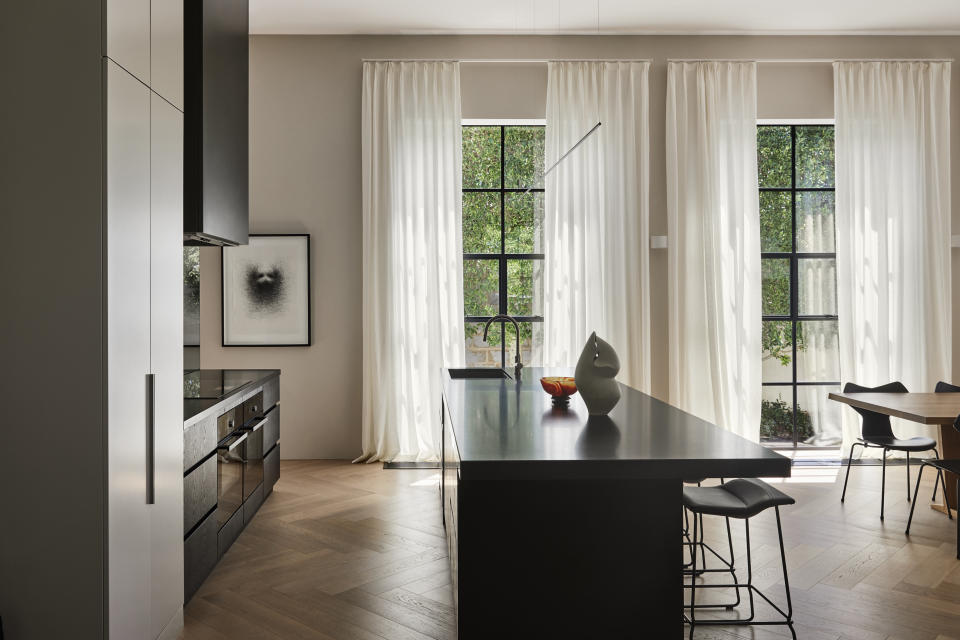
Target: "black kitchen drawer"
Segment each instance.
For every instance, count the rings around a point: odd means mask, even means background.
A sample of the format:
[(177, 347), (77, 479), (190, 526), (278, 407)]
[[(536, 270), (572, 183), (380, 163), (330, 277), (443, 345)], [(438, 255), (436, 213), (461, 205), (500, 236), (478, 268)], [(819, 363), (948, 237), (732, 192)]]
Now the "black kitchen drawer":
[(222, 557), (237, 538), (241, 532), (244, 526), (243, 517), (243, 509), (239, 508), (223, 525), (218, 532), (217, 541), (217, 559)]
[(280, 434), (280, 407), (276, 406), (266, 414), (262, 428), (263, 432), (263, 450), (265, 453), (270, 451), (279, 440)]
[(184, 430), (184, 454), (183, 471), (185, 472), (191, 468), (216, 449), (217, 439), (217, 417), (211, 416), (191, 425)]
[(279, 403), (280, 398), (279, 381), (279, 376), (277, 376), (264, 383), (262, 391), (263, 396), (262, 400), (262, 404), (264, 411), (268, 411), (274, 406)]
[(280, 446), (278, 443), (267, 455), (264, 459), (263, 482), (264, 497), (271, 492), (280, 475)]
[(185, 477), (183, 482), (184, 502), (184, 535), (188, 532), (209, 512), (217, 505), (217, 457), (213, 455)]
[(215, 566), (218, 560), (218, 537), (216, 518), (211, 514), (202, 522), (184, 542), (184, 603), (188, 602)]
[(242, 405), (243, 419), (244, 425), (249, 424), (264, 415), (263, 396), (262, 391), (247, 399)]
[(263, 502), (265, 494), (263, 484), (260, 484), (251, 494), (249, 498), (244, 502), (243, 509), (244, 527), (248, 524)]

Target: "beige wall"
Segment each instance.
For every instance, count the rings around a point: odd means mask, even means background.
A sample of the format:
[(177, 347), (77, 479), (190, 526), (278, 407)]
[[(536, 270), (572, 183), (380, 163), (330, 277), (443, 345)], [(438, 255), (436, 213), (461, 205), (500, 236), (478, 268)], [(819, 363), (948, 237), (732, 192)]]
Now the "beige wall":
[[(202, 359), (204, 367), (273, 367), (282, 368), (283, 456), (287, 458), (352, 457), (360, 452), (361, 313), (361, 174), (360, 151), (361, 59), (368, 58), (524, 59), (619, 58), (652, 59), (650, 102), (651, 124), (651, 234), (664, 235), (667, 228), (664, 155), (666, 60), (672, 58), (796, 59), (845, 58), (960, 58), (960, 37), (546, 36), (252, 36), (251, 41), (251, 232), (304, 232), (312, 234), (314, 347), (306, 348), (220, 348), (219, 249), (202, 251)], [(462, 65), (463, 117), (543, 117), (546, 71), (544, 64), (469, 64)], [(832, 118), (832, 71), (829, 64), (767, 63), (760, 66), (758, 114), (763, 118)], [(665, 398), (667, 387), (666, 255), (663, 250), (652, 251), (653, 394)], [(952, 186), (960, 195), (960, 80), (952, 88)], [(960, 276), (954, 263), (954, 317), (958, 313)], [(954, 336), (955, 369), (960, 341)]]

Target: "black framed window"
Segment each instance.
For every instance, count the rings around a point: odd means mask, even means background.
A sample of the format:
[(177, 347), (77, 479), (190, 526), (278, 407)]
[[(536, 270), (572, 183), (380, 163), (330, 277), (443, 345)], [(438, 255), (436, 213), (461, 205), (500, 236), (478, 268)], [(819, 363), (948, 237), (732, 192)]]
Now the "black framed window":
[(524, 364), (539, 364), (542, 335), (542, 225), (544, 205), (544, 191), (541, 184), (544, 158), (544, 125), (463, 125), (463, 278), (467, 366), (505, 366), (512, 362), (515, 346), (512, 323), (494, 323), (486, 343), (483, 339), (483, 324), (498, 313), (513, 316), (520, 324)]
[(840, 387), (836, 287), (836, 252), (834, 214), (835, 192), (834, 165), (834, 129), (832, 125), (758, 125), (758, 155), (761, 243), (762, 293), (762, 354), (763, 380), (760, 435), (763, 442), (775, 446), (840, 446), (840, 413), (837, 405), (826, 400), (827, 393)]

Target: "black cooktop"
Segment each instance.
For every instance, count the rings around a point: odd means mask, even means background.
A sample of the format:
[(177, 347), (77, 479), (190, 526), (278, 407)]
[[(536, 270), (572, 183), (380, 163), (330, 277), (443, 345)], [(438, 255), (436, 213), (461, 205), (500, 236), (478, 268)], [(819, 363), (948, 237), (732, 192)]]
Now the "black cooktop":
[(251, 372), (240, 370), (206, 369), (184, 371), (184, 399), (219, 399), (231, 394), (235, 390), (253, 381), (257, 376)]

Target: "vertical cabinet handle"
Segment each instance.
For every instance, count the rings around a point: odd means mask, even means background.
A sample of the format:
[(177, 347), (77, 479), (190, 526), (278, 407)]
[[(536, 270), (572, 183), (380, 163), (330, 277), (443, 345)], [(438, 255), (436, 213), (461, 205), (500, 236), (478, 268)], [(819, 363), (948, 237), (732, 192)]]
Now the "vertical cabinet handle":
[(147, 444), (146, 459), (146, 504), (150, 505), (155, 504), (155, 374), (150, 373), (146, 377), (146, 394), (147, 400), (146, 413), (146, 440)]

